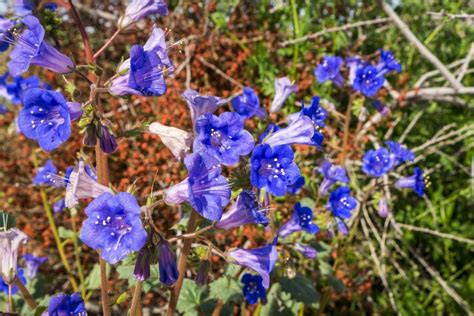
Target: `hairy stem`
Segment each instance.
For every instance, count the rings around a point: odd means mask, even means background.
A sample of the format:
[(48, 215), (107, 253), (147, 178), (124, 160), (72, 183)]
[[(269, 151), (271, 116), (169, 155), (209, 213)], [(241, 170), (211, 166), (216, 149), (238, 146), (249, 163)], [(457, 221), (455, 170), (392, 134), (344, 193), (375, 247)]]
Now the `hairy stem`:
[(94, 60), (98, 58), (108, 46), (110, 46), (114, 40), (120, 33), (122, 31), (120, 28), (116, 30), (116, 31), (107, 41), (93, 56), (93, 58)]
[(142, 286), (142, 282), (138, 281), (135, 286), (134, 293), (132, 301), (132, 303), (130, 311), (130, 315), (134, 316), (139, 314), (138, 309), (140, 305), (141, 296)]

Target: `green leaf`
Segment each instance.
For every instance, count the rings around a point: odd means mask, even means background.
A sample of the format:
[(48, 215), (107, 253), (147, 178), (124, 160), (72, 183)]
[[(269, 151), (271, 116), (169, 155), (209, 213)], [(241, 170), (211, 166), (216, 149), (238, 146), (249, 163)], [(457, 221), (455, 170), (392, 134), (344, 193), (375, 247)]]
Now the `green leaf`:
[(177, 310), (181, 313), (185, 313), (185, 315), (198, 315), (198, 309), (201, 303), (203, 294), (204, 294), (205, 288), (200, 287), (192, 280), (188, 279), (184, 279), (183, 285), (181, 291), (181, 293), (177, 305)]
[(16, 226), (16, 218), (12, 215), (8, 213), (2, 212), (0, 212), (0, 230), (7, 230)]
[(290, 294), (293, 301), (294, 300), (300, 302), (306, 305), (310, 305), (319, 303), (320, 297), (319, 293), (314, 286), (314, 282), (301, 275), (297, 275), (296, 277), (291, 279), (287, 278), (283, 278), (280, 282), (282, 291)]
[(242, 292), (242, 288), (239, 282), (234, 279), (224, 276), (209, 284), (210, 288), (210, 298), (219, 299), (223, 300), (224, 303), (231, 302), (239, 302), (243, 299)]
[[(100, 275), (100, 266), (98, 263), (93, 266), (93, 268), (85, 280), (85, 285), (86, 289), (93, 290), (99, 289), (101, 280)], [(107, 277), (110, 273), (110, 265), (106, 264)]]
[(129, 295), (127, 291), (119, 295), (119, 296), (116, 300), (115, 304), (118, 305), (126, 301), (129, 297)]
[(297, 314), (292, 311), (293, 310), (286, 305), (296, 304), (295, 303), (287, 300), (285, 302), (282, 296), (281, 286), (278, 282), (271, 287), (271, 288), (267, 296), (267, 304), (262, 306), (260, 310), (260, 316), (271, 316), (275, 315), (282, 316), (293, 316)]
[(61, 239), (72, 239), (74, 236), (74, 232), (71, 230), (69, 230), (61, 226), (58, 229), (58, 233)]

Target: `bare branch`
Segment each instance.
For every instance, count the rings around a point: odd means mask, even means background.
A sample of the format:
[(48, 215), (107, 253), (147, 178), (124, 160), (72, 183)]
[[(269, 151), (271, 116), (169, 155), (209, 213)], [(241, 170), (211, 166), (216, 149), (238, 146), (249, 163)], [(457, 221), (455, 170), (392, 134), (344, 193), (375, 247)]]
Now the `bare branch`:
[(469, 244), (474, 245), (474, 240), (445, 233), (434, 230), (427, 228), (414, 226), (407, 224), (399, 223), (398, 221), (398, 226), (402, 228), (403, 229), (405, 229), (413, 231), (421, 232), (433, 235), (439, 237), (453, 240)]

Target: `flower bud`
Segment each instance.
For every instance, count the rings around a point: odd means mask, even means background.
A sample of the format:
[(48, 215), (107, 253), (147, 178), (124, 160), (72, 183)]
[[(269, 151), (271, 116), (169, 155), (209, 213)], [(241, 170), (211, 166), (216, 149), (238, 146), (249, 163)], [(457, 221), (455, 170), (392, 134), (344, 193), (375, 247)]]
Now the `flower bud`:
[(83, 144), (88, 147), (95, 147), (97, 140), (96, 125), (94, 124), (90, 124), (86, 126), (85, 134), (83, 140)]
[(169, 242), (163, 239), (157, 244), (156, 249), (158, 254), (158, 258), (160, 277), (160, 281), (167, 286), (171, 286), (175, 283), (179, 276), (177, 268), (175, 254), (171, 248)]
[(198, 286), (203, 286), (207, 285), (208, 281), (209, 272), (210, 272), (211, 265), (209, 260), (204, 260), (202, 261), (201, 261), (198, 272), (195, 278), (195, 281)]
[(117, 148), (117, 143), (115, 138), (109, 131), (107, 127), (103, 126), (102, 127), (102, 132), (100, 138), (100, 144), (101, 150), (105, 153), (109, 154), (114, 152)]
[(150, 261), (151, 253), (149, 248), (146, 245), (138, 252), (135, 266), (133, 274), (134, 274), (134, 276), (137, 280), (142, 282), (146, 280), (150, 277)]

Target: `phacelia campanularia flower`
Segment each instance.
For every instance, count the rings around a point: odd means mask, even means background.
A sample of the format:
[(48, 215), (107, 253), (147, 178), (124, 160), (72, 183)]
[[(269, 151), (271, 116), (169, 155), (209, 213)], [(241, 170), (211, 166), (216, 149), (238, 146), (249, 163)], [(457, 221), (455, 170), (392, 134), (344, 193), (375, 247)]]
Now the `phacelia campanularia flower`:
[(325, 159), (318, 171), (324, 176), (323, 180), (320, 185), (318, 191), (320, 196), (326, 195), (330, 187), (337, 182), (349, 183), (349, 179), (347, 176), (345, 168), (341, 166), (334, 165)]
[(387, 145), (394, 160), (394, 166), (396, 166), (404, 162), (408, 161), (412, 161), (416, 158), (414, 154), (411, 150), (404, 146), (394, 141), (387, 141), (386, 144)]
[(329, 201), (327, 206), (335, 216), (343, 219), (347, 219), (351, 217), (352, 210), (356, 208), (357, 204), (357, 200), (350, 195), (350, 188), (344, 186), (340, 186), (330, 193)]
[(247, 119), (256, 116), (262, 118), (266, 116), (265, 110), (261, 107), (259, 99), (254, 90), (249, 87), (245, 87), (242, 94), (233, 98), (231, 102), (232, 107), (238, 114)]
[(396, 188), (409, 188), (416, 192), (421, 198), (424, 194), (426, 188), (429, 183), (427, 176), (424, 176), (423, 170), (419, 167), (415, 167), (414, 169), (414, 173), (412, 176), (399, 178), (395, 184)]
[(294, 184), (288, 186), (287, 189), (290, 194), (297, 194), (305, 184), (306, 181), (304, 177), (302, 176), (300, 176), (296, 181)]
[(146, 280), (150, 277), (151, 252), (149, 248), (145, 245), (138, 253), (137, 256), (133, 274), (135, 278), (137, 280), (142, 282)]
[(326, 81), (331, 80), (336, 86), (341, 87), (344, 85), (344, 81), (340, 71), (341, 66), (343, 61), (341, 57), (333, 56), (325, 56), (320, 64), (315, 68), (314, 72), (317, 79), (319, 83), (323, 83)]
[(17, 270), (18, 255), (19, 247), (27, 242), (28, 238), (27, 238), (26, 234), (16, 228), (12, 228), (6, 231), (0, 231), (0, 271), (3, 276), (9, 280), (3, 280), (7, 282), (5, 283), (10, 283), (14, 280)]
[(179, 274), (177, 267), (176, 260), (176, 256), (169, 242), (163, 239), (156, 245), (156, 251), (158, 255), (159, 270), (160, 276), (160, 282), (167, 286), (171, 286), (178, 280)]
[(51, 160), (47, 160), (45, 164), (42, 166), (38, 168), (37, 173), (33, 179), (33, 181), (32, 181), (34, 185), (47, 185), (55, 187), (61, 187), (62, 185), (61, 181), (58, 181), (57, 173), (58, 171), (56, 167), (52, 161)]
[(254, 249), (238, 249), (231, 251), (227, 253), (229, 258), (233, 260), (234, 263), (250, 269), (258, 273), (262, 278), (262, 283), (264, 288), (268, 289), (270, 282), (270, 273), (273, 269), (275, 264), (278, 259), (278, 254), (276, 246), (277, 238), (275, 238), (272, 243), (262, 247)]
[(251, 157), (251, 181), (254, 186), (261, 189), (264, 189), (268, 192), (276, 196), (283, 196), (287, 191), (289, 186), (293, 185), (301, 176), (300, 171), (296, 164), (293, 162), (294, 154), (292, 148), (288, 145), (286, 145), (271, 147), (267, 144), (263, 144), (255, 147)]
[[(27, 281), (25, 277), (24, 269), (20, 267), (17, 267), (16, 279), (17, 278), (24, 286), (27, 282)], [(7, 296), (9, 293), (9, 288), (8, 284), (4, 281), (2, 277), (0, 275), (0, 293), (2, 292), (6, 294)], [(11, 294), (14, 295), (18, 293), (19, 291), (17, 285), (13, 284), (11, 288)]]
[(47, 151), (51, 151), (57, 148), (69, 138), (71, 133), (71, 117), (68, 103), (64, 98), (61, 93), (54, 91), (37, 88), (29, 89), (23, 100), (24, 107), (21, 110), (19, 115), (18, 124), (21, 131), (25, 136), (31, 139), (36, 140), (41, 148)]
[(143, 227), (140, 217), (141, 210), (134, 196), (128, 193), (121, 192), (115, 195), (107, 192), (101, 195), (92, 201), (85, 210), (87, 217), (83, 224), (80, 235), (80, 239), (90, 247), (96, 250), (101, 250), (100, 254), (103, 259), (111, 264), (115, 264), (123, 259), (132, 252), (141, 250), (147, 239), (147, 234)]
[(302, 104), (301, 112), (290, 114), (287, 119), (288, 123), (290, 123), (298, 119), (299, 117), (304, 116), (309, 117), (315, 126), (321, 127), (325, 127), (325, 121), (327, 117), (327, 111), (320, 104), (320, 98), (317, 96), (313, 96), (310, 105), (306, 108), (303, 101)]
[(262, 283), (264, 281), (260, 275), (253, 275), (249, 273), (246, 273), (242, 276), (241, 281), (243, 284), (243, 294), (247, 303), (247, 304), (251, 305), (256, 304), (260, 299), (264, 304), (266, 301), (266, 290)]
[(197, 135), (194, 141), (193, 148), (194, 152), (205, 151), (215, 157), (224, 165), (235, 165), (239, 160), (240, 156), (248, 155), (254, 147), (254, 141), (253, 137), (248, 131), (244, 129), (244, 123), (242, 118), (237, 113), (231, 112), (223, 112), (220, 116), (216, 116), (209, 113), (203, 114), (196, 122), (195, 128)]
[(362, 170), (367, 174), (374, 177), (380, 177), (384, 175), (393, 169), (395, 160), (394, 158), (386, 148), (382, 147), (376, 150), (371, 150), (367, 151), (362, 160), (363, 165)]
[(270, 145), (272, 147), (283, 145), (302, 144), (311, 145), (320, 148), (322, 144), (324, 137), (315, 127), (315, 126), (309, 117), (303, 115), (292, 121), (287, 127), (279, 129), (271, 134), (271, 135), (264, 139), (263, 143)]
[(305, 231), (311, 234), (315, 234), (319, 232), (319, 228), (313, 221), (314, 216), (311, 208), (304, 206), (303, 207), (299, 201), (295, 205), (293, 214), (289, 221), (282, 225), (277, 234), (281, 237), (285, 237), (299, 231)]
[(158, 135), (163, 143), (173, 154), (178, 160), (184, 158), (191, 148), (193, 140), (192, 137), (192, 133), (187, 132), (183, 130), (173, 127), (164, 125), (157, 122), (152, 122), (149, 127), (149, 131), (153, 134)]
[(87, 316), (87, 313), (83, 299), (81, 297), (80, 293), (74, 293), (70, 295), (61, 293), (53, 296), (50, 299), (47, 312), (48, 316), (63, 316), (67, 315), (82, 316)]
[(193, 124), (194, 126), (195, 121), (202, 115), (206, 113), (213, 114), (217, 109), (221, 105), (226, 101), (218, 97), (201, 95), (196, 91), (192, 89), (187, 89), (182, 95), (189, 107)]
[(24, 258), (27, 268), (27, 275), (30, 280), (34, 279), (37, 275), (39, 266), (49, 260), (48, 259), (47, 257), (37, 256), (32, 255), (27, 253), (27, 254), (23, 255), (23, 260)]
[(11, 100), (12, 104), (17, 105), (23, 102), (23, 96), (26, 92), (28, 90), (32, 88), (39, 88), (41, 85), (40, 79), (36, 76), (33, 76), (26, 78), (19, 76), (14, 77), (12, 82), (7, 85), (7, 93), (11, 96)]
[(275, 94), (272, 102), (270, 108), (270, 112), (274, 113), (279, 112), (287, 98), (292, 94), (296, 92), (298, 89), (297, 85), (292, 83), (288, 77), (283, 77), (275, 80)]
[(269, 221), (267, 217), (268, 210), (261, 207), (255, 194), (251, 191), (247, 190), (243, 190), (238, 196), (236, 201), (215, 225), (217, 228), (226, 230), (248, 224), (259, 224), (267, 226)]
[(376, 67), (380, 74), (384, 75), (385, 74), (394, 71), (399, 73), (402, 71), (402, 67), (399, 61), (398, 61), (390, 50), (386, 50), (380, 49), (380, 58), (377, 66)]
[(305, 257), (309, 259), (313, 259), (316, 258), (317, 254), (317, 250), (314, 248), (310, 246), (299, 243), (296, 243), (294, 247), (295, 250), (300, 253)]
[(22, 19), (22, 23), (25, 27), (22, 33), (13, 32), (14, 38), (14, 48), (10, 55), (10, 60), (8, 64), (9, 71), (12, 76), (16, 76), (27, 71), (31, 64), (40, 66), (61, 74), (69, 73), (73, 71), (75, 66), (71, 59), (58, 51), (53, 47), (44, 41), (45, 30), (36, 17), (29, 15)]
[(166, 2), (163, 0), (131, 0), (126, 9), (124, 16), (123, 15), (119, 21), (118, 26), (121, 29), (125, 29), (131, 24), (136, 22), (144, 18), (149, 15), (156, 14), (160, 16), (167, 16), (169, 12)]
[(367, 63), (365, 63), (357, 68), (355, 75), (354, 81), (353, 82), (353, 86), (354, 90), (359, 91), (366, 96), (370, 97), (375, 95), (378, 91), (383, 85), (385, 80), (384, 76), (373, 66)]
[(378, 213), (380, 217), (386, 218), (388, 215), (390, 211), (388, 204), (387, 199), (383, 197), (384, 198), (380, 198), (378, 204)]

